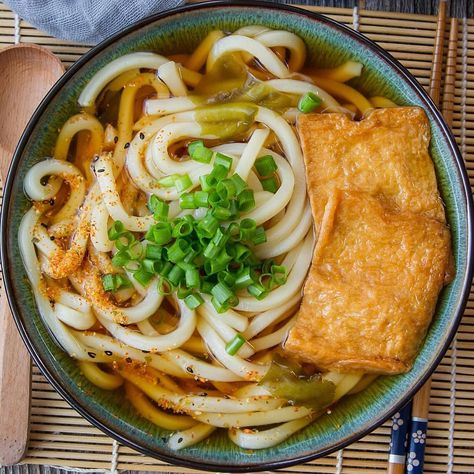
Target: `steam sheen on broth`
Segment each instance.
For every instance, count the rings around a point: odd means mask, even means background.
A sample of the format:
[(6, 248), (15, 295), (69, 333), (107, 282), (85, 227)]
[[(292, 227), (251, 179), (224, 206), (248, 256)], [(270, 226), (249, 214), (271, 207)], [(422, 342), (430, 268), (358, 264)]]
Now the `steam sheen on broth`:
[[(365, 388), (375, 377), (360, 374), (319, 373), (309, 364), (301, 365), (285, 357), (279, 348), (294, 320), (315, 242), (312, 217), (306, 193), (304, 164), (295, 126), (301, 107), (300, 99), (311, 92), (315, 112), (342, 111), (360, 117), (370, 108), (396, 105), (384, 97), (367, 98), (345, 83), (361, 73), (362, 65), (351, 60), (333, 69), (305, 68), (306, 52), (304, 42), (291, 32), (271, 30), (261, 26), (247, 26), (231, 34), (212, 30), (191, 54), (165, 57), (151, 52), (130, 53), (111, 62), (92, 77), (78, 99), (82, 111), (68, 119), (60, 130), (52, 157), (39, 162), (25, 175), (25, 193), (34, 203), (21, 222), (18, 241), (41, 317), (59, 345), (78, 361), (85, 377), (104, 390), (121, 390), (140, 415), (171, 432), (167, 445), (177, 450), (203, 440), (219, 427), (227, 429), (231, 440), (242, 448), (259, 449), (278, 444), (316, 419), (344, 395)], [(168, 230), (174, 232), (165, 243), (162, 237)], [(258, 171), (265, 163), (270, 177)], [(215, 287), (231, 291), (225, 298)], [(228, 165), (224, 175), (217, 161)], [(214, 239), (220, 231), (224, 244)], [(183, 257), (170, 256), (181, 249)]]

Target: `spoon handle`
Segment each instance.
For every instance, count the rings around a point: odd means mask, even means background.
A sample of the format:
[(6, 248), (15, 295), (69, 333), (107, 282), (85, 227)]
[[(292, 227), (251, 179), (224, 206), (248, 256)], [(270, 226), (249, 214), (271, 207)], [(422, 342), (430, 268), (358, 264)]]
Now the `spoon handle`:
[(2, 288), (0, 294), (0, 339), (0, 465), (13, 465), (21, 460), (27, 448), (30, 401), (31, 367), (30, 356), (18, 332), (9, 308), (2, 282)]

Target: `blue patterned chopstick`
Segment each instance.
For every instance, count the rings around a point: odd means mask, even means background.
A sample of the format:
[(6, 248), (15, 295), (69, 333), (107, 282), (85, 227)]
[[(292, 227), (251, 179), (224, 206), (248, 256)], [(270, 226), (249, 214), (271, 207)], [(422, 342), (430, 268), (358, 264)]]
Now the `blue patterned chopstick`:
[(426, 442), (428, 418), (431, 386), (431, 379), (430, 378), (415, 396), (413, 402), (408, 444), (409, 445), (407, 453), (406, 466), (406, 472), (409, 474), (423, 474), (424, 457)]
[(391, 437), (389, 459), (388, 474), (401, 474), (405, 472), (405, 468), (407, 444), (407, 435), (409, 431), (410, 418), (412, 407), (412, 402), (410, 401), (398, 412), (392, 417)]

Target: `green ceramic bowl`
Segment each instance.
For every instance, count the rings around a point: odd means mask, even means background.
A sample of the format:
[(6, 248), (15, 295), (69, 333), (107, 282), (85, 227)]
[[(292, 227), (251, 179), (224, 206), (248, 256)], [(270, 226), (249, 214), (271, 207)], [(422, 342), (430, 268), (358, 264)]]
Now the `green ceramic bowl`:
[[(387, 53), (359, 34), (327, 18), (292, 7), (253, 1), (236, 4), (217, 2), (188, 6), (146, 19), (99, 45), (79, 60), (55, 86), (37, 110), (19, 144), (8, 176), (4, 197), (1, 227), (2, 235), (2, 261), (9, 301), (20, 332), (35, 361), (52, 384), (77, 410), (98, 427), (118, 440), (144, 453), (172, 463), (216, 471), (250, 471), (279, 468), (306, 461), (330, 453), (358, 439), (382, 423), (409, 399), (433, 371), (445, 352), (455, 332), (464, 308), (472, 277), (472, 199), (466, 172), (454, 139), (431, 100), (412, 76)], [(30, 206), (23, 192), (23, 179), (29, 167), (51, 154), (59, 126), (77, 110), (77, 97), (91, 76), (114, 58), (135, 51), (153, 51), (165, 54), (191, 51), (208, 31), (216, 28), (231, 31), (248, 24), (257, 24), (293, 31), (306, 42), (310, 62), (320, 66), (332, 66), (352, 58), (364, 64), (363, 74), (354, 84), (367, 95), (384, 95), (403, 105), (416, 105), (424, 108), (430, 120), (432, 133), (431, 150), (452, 233), (456, 272), (454, 280), (442, 292), (434, 319), (425, 342), (412, 370), (404, 375), (380, 378), (363, 392), (340, 401), (333, 411), (275, 448), (255, 451), (242, 450), (231, 443), (223, 431), (193, 447), (177, 452), (170, 451), (165, 444), (167, 433), (139, 417), (124, 401), (121, 393), (103, 391), (90, 384), (81, 374), (76, 363), (57, 347), (39, 317), (21, 260), (17, 242), (18, 227), (22, 216)]]

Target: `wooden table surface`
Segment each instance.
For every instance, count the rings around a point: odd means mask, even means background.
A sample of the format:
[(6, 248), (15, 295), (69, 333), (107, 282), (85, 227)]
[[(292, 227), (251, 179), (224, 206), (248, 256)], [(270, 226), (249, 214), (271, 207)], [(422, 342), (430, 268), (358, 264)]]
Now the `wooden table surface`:
[[(352, 8), (357, 5), (361, 9), (378, 10), (420, 14), (437, 15), (437, 10), (438, 0), (292, 0), (288, 1), (282, 0), (272, 0), (276, 3), (287, 3), (335, 7), (339, 7)], [(0, 474), (63, 474), (75, 472), (94, 472), (90, 470), (77, 470), (73, 471), (45, 466), (29, 465), (18, 465), (10, 467), (0, 467)], [(474, 18), (474, 0), (451, 0), (448, 11), (450, 16)], [(125, 471), (124, 474), (138, 474), (137, 471)]]

